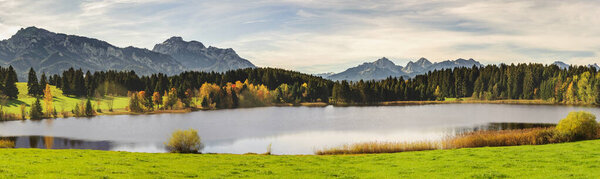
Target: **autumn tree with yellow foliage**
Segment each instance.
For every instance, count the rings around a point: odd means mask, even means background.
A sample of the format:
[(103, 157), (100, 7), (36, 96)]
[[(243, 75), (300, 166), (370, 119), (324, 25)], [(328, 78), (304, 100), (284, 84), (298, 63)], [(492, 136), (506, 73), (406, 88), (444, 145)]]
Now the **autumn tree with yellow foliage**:
[[(49, 117), (53, 114), (55, 114), (53, 103), (53, 96), (51, 90), (51, 88), (49, 84), (46, 84), (46, 85), (43, 91), (44, 95), (44, 101), (46, 109), (45, 117)], [(53, 116), (56, 117), (56, 115)]]

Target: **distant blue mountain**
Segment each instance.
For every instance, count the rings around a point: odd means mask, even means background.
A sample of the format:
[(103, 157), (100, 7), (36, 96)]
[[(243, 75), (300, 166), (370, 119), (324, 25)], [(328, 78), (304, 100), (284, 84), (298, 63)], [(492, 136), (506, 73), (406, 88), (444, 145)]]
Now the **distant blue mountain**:
[(570, 65), (567, 64), (561, 61), (556, 61), (552, 63), (552, 64), (557, 66), (562, 69), (566, 69), (570, 68)]
[(479, 62), (472, 59), (464, 60), (466, 59), (449, 60), (440, 62), (432, 63), (425, 58), (421, 58), (415, 62), (410, 62), (404, 67), (396, 65), (387, 58), (384, 57), (373, 62), (367, 62), (355, 67), (350, 68), (340, 73), (329, 75), (323, 77), (333, 80), (347, 80), (351, 81), (368, 80), (380, 80), (391, 76), (394, 77), (400, 77), (409, 78), (435, 70), (450, 69), (458, 67), (462, 67), (483, 66)]
[[(563, 69), (569, 69), (571, 65), (565, 63), (561, 61), (556, 61), (551, 64), (556, 65), (560, 68)], [(597, 70), (600, 70), (600, 66), (596, 63), (587, 65), (589, 67), (593, 67)]]

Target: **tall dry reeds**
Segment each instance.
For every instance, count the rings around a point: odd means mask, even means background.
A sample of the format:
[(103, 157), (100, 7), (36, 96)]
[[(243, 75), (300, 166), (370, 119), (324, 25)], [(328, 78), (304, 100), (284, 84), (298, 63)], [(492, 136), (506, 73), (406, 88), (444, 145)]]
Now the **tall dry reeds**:
[(553, 126), (548, 128), (535, 128), (525, 129), (503, 130), (481, 131), (469, 132), (437, 141), (396, 142), (366, 142), (316, 150), (314, 154), (321, 155), (350, 154), (385, 153), (391, 153), (413, 151), (466, 148), (483, 147), (509, 146), (526, 145), (538, 145), (574, 141), (572, 137), (566, 134), (557, 132)]
[(440, 142), (426, 141), (421, 141), (417, 142), (367, 142), (348, 145), (344, 145), (339, 147), (329, 148), (315, 151), (315, 154), (320, 155), (350, 154), (380, 153), (390, 153), (412, 151), (434, 150), (440, 148), (441, 144)]
[(529, 129), (502, 130), (496, 131), (479, 131), (461, 134), (445, 140), (444, 143), (447, 148), (463, 148), (484, 147), (505, 146), (528, 145), (538, 145), (552, 143), (563, 142), (567, 140), (557, 133), (554, 128), (533, 128)]
[(14, 141), (7, 140), (3, 139), (0, 139), (0, 148), (14, 148), (15, 146), (15, 145)]

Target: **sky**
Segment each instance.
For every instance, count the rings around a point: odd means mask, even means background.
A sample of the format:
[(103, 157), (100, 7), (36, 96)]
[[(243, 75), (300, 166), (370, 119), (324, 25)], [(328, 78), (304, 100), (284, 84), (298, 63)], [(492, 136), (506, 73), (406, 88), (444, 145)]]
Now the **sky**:
[(262, 67), (276, 67), (310, 73), (339, 72), (367, 61), (374, 61), (384, 56), (403, 66), (409, 61), (424, 57), (433, 62), (463, 58), (472, 58), (485, 64), (533, 62), (538, 63), (551, 63), (558, 60), (568, 63), (581, 65), (600, 62), (597, 54), (600, 50), (600, 1), (573, 0), (505, 1), (489, 0), (485, 1), (465, 0), (391, 0), (244, 0), (144, 0), (0, 0), (0, 39), (8, 39), (21, 28), (34, 26), (52, 31), (101, 39), (119, 47), (133, 46), (148, 49), (172, 36), (180, 36), (187, 40), (197, 40), (208, 46), (233, 49), (241, 56)]

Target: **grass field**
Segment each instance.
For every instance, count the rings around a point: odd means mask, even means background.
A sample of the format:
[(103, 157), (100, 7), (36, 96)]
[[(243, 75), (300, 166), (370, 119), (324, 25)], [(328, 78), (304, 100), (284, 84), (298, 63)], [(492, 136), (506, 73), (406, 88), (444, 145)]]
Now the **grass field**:
[(440, 178), (502, 178), (506, 177), (525, 178), (600, 178), (600, 140), (533, 146), (493, 147), (397, 153), (391, 154), (312, 156), (284, 156), (212, 154), (158, 154), (79, 150), (6, 149), (0, 149), (0, 178), (71, 178), (75, 177), (96, 178), (147, 178), (166, 177), (170, 178), (197, 177), (204, 178), (243, 177), (266, 178)]
[[(27, 82), (20, 82), (15, 84), (19, 91), (18, 99), (8, 101), (7, 105), (3, 108), (5, 112), (16, 114), (21, 114), (20, 109), (20, 105), (23, 104), (27, 105), (26, 111), (29, 112), (29, 106), (35, 101), (35, 97), (27, 95)], [(71, 96), (67, 96), (63, 95), (62, 90), (58, 89), (54, 86), (51, 86), (51, 90), (54, 97), (53, 104), (55, 106), (55, 110), (59, 113), (63, 110), (68, 112), (72, 110), (76, 104), (80, 103), (83, 98), (79, 98)], [(128, 97), (115, 97), (113, 103), (113, 110), (121, 110), (125, 108), (128, 104)], [(100, 107), (105, 113), (109, 109), (106, 98), (101, 99), (93, 99), (92, 103), (95, 109), (97, 105), (97, 101), (100, 101)], [(46, 106), (42, 100), (41, 105)], [(43, 107), (45, 112), (46, 107)]]

